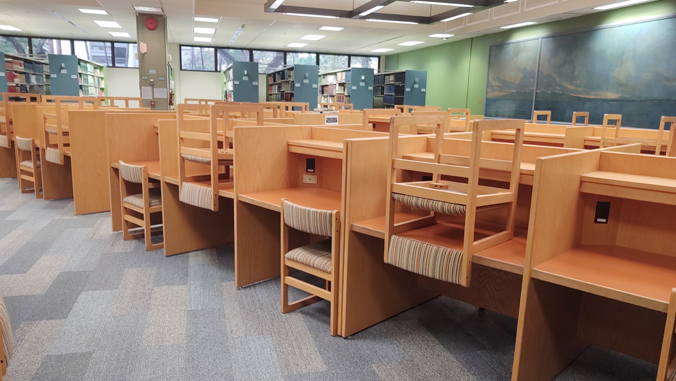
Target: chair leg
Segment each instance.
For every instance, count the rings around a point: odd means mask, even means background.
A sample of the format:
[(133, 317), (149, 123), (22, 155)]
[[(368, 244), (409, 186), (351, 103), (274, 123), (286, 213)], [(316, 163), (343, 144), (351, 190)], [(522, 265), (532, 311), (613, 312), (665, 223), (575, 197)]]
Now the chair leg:
[(42, 199), (43, 195), (41, 191), (42, 187), (42, 180), (41, 171), (39, 168), (38, 170), (34, 171), (34, 187), (35, 195), (37, 199)]
[(133, 237), (129, 234), (129, 222), (124, 219), (125, 215), (126, 215), (124, 205), (122, 208), (122, 222), (123, 240), (125, 241), (129, 240)]
[(288, 268), (284, 262), (284, 256), (282, 256), (281, 263), (281, 277), (280, 275), (281, 281), (281, 312), (284, 313), (290, 312), (288, 300), (288, 286), (286, 283), (286, 278), (289, 274)]
[(330, 315), (331, 313), (330, 320), (330, 330), (332, 336), (338, 336), (338, 321), (339, 323), (338, 312), (339, 308), (338, 303), (339, 296), (338, 292), (338, 288), (333, 281), (331, 287), (331, 295), (332, 301), (331, 299)]

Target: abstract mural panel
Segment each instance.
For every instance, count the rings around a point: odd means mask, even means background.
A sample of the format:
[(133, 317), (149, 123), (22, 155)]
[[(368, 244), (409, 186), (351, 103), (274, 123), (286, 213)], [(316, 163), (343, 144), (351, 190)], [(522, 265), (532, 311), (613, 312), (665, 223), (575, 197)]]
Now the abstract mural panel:
[[(602, 124), (603, 114), (623, 114), (623, 127), (658, 128), (661, 116), (676, 116), (676, 52), (674, 40), (676, 33), (676, 17), (639, 23), (553, 37), (543, 38), (540, 50), (539, 66), (537, 70), (537, 89), (535, 103), (535, 110), (551, 110), (553, 121), (570, 123), (573, 111), (589, 111), (591, 124)], [(492, 75), (493, 52), (496, 47), (492, 47), (486, 112), (487, 116), (530, 118), (523, 110), (527, 101), (520, 99), (519, 94), (527, 92), (525, 87), (508, 82), (497, 89), (495, 85), (504, 83), (490, 78), (503, 79), (510, 76), (502, 73), (507, 69), (499, 65), (495, 66), (496, 74)], [(507, 55), (500, 60), (511, 65), (511, 73), (521, 73), (525, 70), (520, 62), (523, 52), (512, 52), (512, 56)], [(500, 97), (511, 104), (490, 107), (489, 94), (499, 94), (500, 89), (513, 91)]]
[(532, 111), (539, 45), (539, 39), (502, 45), (491, 46), (489, 64), (489, 70), (487, 90), (485, 115), (491, 117), (530, 119)]

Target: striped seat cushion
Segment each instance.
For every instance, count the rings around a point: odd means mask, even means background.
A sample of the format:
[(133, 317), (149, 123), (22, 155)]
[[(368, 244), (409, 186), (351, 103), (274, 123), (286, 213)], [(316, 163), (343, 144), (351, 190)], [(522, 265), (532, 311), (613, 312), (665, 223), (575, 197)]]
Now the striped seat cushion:
[(46, 150), (45, 155), (45, 159), (49, 162), (56, 164), (61, 164), (61, 156), (58, 149), (54, 148), (51, 148), (47, 147)]
[(119, 173), (122, 178), (126, 181), (136, 183), (143, 183), (143, 166), (132, 165), (124, 163), (123, 161), (119, 161)]
[(394, 235), (391, 238), (386, 262), (399, 268), (432, 278), (456, 284), (460, 283), (463, 255), (462, 251), (455, 250), (448, 248)]
[(213, 196), (212, 189), (210, 188), (187, 182), (184, 182), (182, 185), (179, 199), (180, 201), (188, 204), (194, 206), (206, 209), (212, 210), (212, 202)]
[(17, 137), (15, 139), (18, 149), (24, 151), (31, 151), (32, 147), (32, 139), (29, 139)]
[(286, 259), (296, 262), (326, 273), (331, 273), (332, 269), (331, 254), (331, 240), (330, 239), (294, 249), (285, 254)]
[(10, 148), (9, 145), (9, 140), (7, 136), (5, 135), (0, 135), (0, 147)]
[(308, 233), (327, 237), (332, 235), (332, 212), (324, 210), (310, 208), (297, 205), (285, 200), (283, 203), (284, 213), (284, 222), (289, 226), (295, 229)]
[(466, 206), (436, 200), (413, 196), (394, 193), (391, 195), (396, 201), (413, 208), (426, 210), (445, 214), (453, 216), (464, 216), (466, 213)]
[(669, 381), (676, 381), (676, 371), (674, 371), (669, 379)]
[(13, 336), (11, 324), (9, 316), (4, 300), (0, 296), (0, 321), (2, 328), (2, 341), (3, 341), (6, 360), (8, 360), (12, 357), (13, 347)]
[[(24, 161), (20, 163), (21, 168), (22, 167), (31, 168), (32, 170), (33, 166), (33, 162), (31, 161)], [(37, 161), (37, 165), (39, 169), (41, 166), (41, 165), (40, 161)]]
[(45, 129), (46, 132), (53, 135), (57, 135), (58, 131), (59, 130), (51, 129)]
[[(144, 208), (143, 201), (143, 194), (135, 194), (125, 197), (123, 200), (124, 203), (130, 204), (140, 208)], [(162, 202), (161, 198), (161, 194), (153, 192), (149, 194), (149, 199), (150, 207), (160, 206)]]
[(189, 161), (201, 164), (211, 164), (211, 159), (209, 158), (198, 156), (186, 154), (181, 154), (182, 158)]

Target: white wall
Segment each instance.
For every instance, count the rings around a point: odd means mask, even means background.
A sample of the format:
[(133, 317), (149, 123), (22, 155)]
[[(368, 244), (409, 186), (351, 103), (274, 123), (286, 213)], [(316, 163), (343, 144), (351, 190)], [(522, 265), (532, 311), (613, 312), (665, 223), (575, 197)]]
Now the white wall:
[(221, 90), (221, 73), (219, 72), (177, 71), (177, 87), (179, 90), (180, 98), (178, 98), (182, 104), (185, 98), (215, 99), (222, 99)]
[(135, 68), (114, 68), (108, 67), (106, 71), (108, 91), (108, 96), (129, 97), (140, 97), (139, 78), (139, 70)]

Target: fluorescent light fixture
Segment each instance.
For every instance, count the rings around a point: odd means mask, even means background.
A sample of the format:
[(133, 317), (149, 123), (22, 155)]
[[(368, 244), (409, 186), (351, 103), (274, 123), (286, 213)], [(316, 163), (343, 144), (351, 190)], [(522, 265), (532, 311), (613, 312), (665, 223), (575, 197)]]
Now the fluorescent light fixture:
[(397, 45), (402, 46), (413, 46), (425, 43), (422, 41), (408, 41), (406, 42), (400, 43)]
[(421, 1), (415, 0), (417, 1), (411, 1), (409, 2), (421, 4), (436, 5), (448, 6), (459, 7), (465, 7), (470, 8), (474, 6), (472, 5), (465, 4), (449, 3), (442, 2), (428, 1)]
[(381, 5), (380, 5), (372, 8), (359, 14), (359, 16), (365, 16), (375, 12), (385, 7)]
[(509, 25), (501, 27), (501, 29), (511, 29), (516, 28), (533, 25), (537, 24), (539, 23), (532, 21), (528, 21), (530, 22), (526, 22), (515, 24)]
[(284, 13), (285, 15), (294, 16), (310, 17), (321, 18), (337, 19), (339, 17), (335, 16), (323, 15), (312, 14), (292, 13)]
[(619, 8), (647, 2), (652, 0), (627, 0), (629, 1), (624, 1), (617, 3), (602, 6), (594, 7), (595, 10), (607, 10)]
[(388, 52), (393, 50), (395, 49), (387, 48), (379, 48), (371, 51), (372, 52), (379, 53), (383, 53)]
[(141, 12), (156, 12), (161, 13), (163, 9), (155, 7), (139, 6), (133, 6), (134, 10)]
[(94, 20), (95, 23), (104, 28), (121, 28), (121, 27), (118, 22), (112, 21), (108, 21)]
[(218, 23), (220, 20), (220, 18), (201, 17), (195, 17), (192, 19), (196, 22), (197, 22)]
[(232, 45), (239, 36), (243, 30), (245, 26), (245, 24), (242, 24), (238, 30), (233, 36), (230, 41), (230, 45), (231, 43)]
[(519, 0), (505, 0), (504, 3), (510, 3), (518, 1)]
[(129, 38), (131, 37), (129, 33), (125, 32), (114, 32), (112, 30), (109, 34), (115, 37), (124, 37)]
[(454, 34), (433, 34), (428, 36), (428, 37), (433, 38), (447, 38), (454, 37)]
[(317, 41), (322, 39), (326, 37), (327, 36), (321, 35), (307, 35), (301, 38), (303, 40)]
[(471, 15), (473, 13), (468, 12), (466, 13), (465, 13), (454, 16), (441, 20), (441, 22), (446, 22), (461, 18), (467, 16)]
[(392, 20), (374, 19), (366, 19), (366, 21), (377, 22), (389, 23), (408, 24), (414, 25), (418, 24), (417, 22), (403, 21)]
[(216, 29), (214, 28), (196, 27), (194, 27), (194, 33), (203, 34), (215, 34)]
[(105, 10), (97, 9), (78, 9), (81, 13), (90, 14), (106, 15), (108, 14)]
[(212, 40), (212, 38), (210, 37), (194, 37), (194, 42), (206, 42), (210, 43)]
[(323, 26), (320, 28), (319, 28), (320, 30), (329, 31), (341, 31), (345, 28), (341, 27)]
[(276, 0), (270, 7), (269, 9), (274, 11), (275, 10), (286, 0)]
[(295, 48), (299, 48), (303, 47), (307, 45), (306, 43), (291, 43), (286, 46), (288, 47)]
[(13, 26), (9, 25), (0, 25), (0, 30), (13, 31), (22, 31), (22, 30)]

